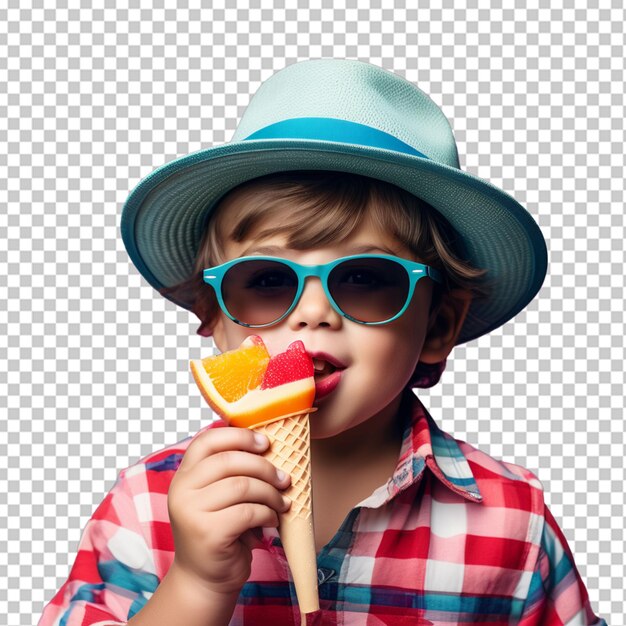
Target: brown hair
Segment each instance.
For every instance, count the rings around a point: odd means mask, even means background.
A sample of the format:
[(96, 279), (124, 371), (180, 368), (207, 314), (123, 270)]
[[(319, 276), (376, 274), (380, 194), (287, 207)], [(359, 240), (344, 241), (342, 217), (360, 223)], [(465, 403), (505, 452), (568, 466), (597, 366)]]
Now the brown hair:
[(473, 267), (466, 259), (462, 240), (445, 218), (428, 204), (395, 185), (360, 175), (331, 171), (304, 171), (300, 170), (267, 175), (244, 183), (222, 197), (210, 216), (197, 252), (192, 275), (177, 285), (160, 289), (160, 294), (193, 303), (192, 310), (203, 322), (196, 332), (207, 335), (219, 307), (212, 288), (202, 281), (203, 269), (225, 262), (223, 243), (227, 237), (238, 243), (252, 237), (260, 239), (271, 234), (284, 234), (287, 239), (286, 245), (294, 249), (311, 249), (344, 240), (368, 217), (379, 228), (411, 251), (418, 260), (441, 271), (445, 279), (445, 286), (435, 285), (431, 310), (437, 306), (442, 292), (455, 288), (469, 290), (475, 300), (489, 296), (489, 288), (483, 278), (487, 270)]

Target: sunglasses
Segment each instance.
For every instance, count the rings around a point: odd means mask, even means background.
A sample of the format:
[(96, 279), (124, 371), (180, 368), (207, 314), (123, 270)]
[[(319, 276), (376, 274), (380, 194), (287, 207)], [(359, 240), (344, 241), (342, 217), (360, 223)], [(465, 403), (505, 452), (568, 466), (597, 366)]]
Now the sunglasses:
[(233, 322), (248, 327), (263, 327), (275, 324), (287, 317), (298, 303), (307, 277), (318, 277), (331, 306), (341, 315), (354, 322), (369, 325), (387, 324), (400, 317), (407, 309), (418, 281), (425, 276), (443, 284), (443, 278), (440, 272), (426, 265), (389, 255), (355, 255), (339, 258), (326, 264), (314, 265), (302, 265), (286, 259), (260, 256), (242, 257), (203, 271), (203, 281), (213, 287), (222, 310)]

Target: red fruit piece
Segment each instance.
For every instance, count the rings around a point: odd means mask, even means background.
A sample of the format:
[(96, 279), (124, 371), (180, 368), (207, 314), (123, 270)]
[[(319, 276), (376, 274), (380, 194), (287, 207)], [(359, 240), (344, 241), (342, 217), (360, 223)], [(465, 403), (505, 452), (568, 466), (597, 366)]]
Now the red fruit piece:
[(303, 342), (299, 340), (290, 344), (285, 352), (278, 354), (270, 359), (259, 389), (270, 389), (291, 382), (311, 377), (315, 374), (312, 359), (306, 351)]

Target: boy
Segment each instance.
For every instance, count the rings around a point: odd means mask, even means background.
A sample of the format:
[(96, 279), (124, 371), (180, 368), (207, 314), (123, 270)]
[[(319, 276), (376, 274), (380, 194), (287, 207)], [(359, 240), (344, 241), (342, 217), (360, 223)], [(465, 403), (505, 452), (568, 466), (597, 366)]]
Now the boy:
[[(541, 482), (525, 468), (497, 460), (441, 431), (410, 389), (435, 384), (453, 347), (497, 328), (523, 309), (539, 290), (547, 268), (544, 238), (528, 213), (504, 192), (460, 170), (452, 131), (441, 111), (424, 93), (398, 76), (362, 62), (326, 59), (299, 63), (280, 71), (262, 85), (246, 111), (232, 142), (174, 161), (147, 177), (128, 198), (122, 218), (122, 235), (132, 260), (146, 279), (165, 296), (199, 316), (201, 336), (212, 336), (219, 351), (236, 348), (248, 334), (260, 334), (273, 354), (300, 338), (315, 361), (317, 410), (311, 420), (313, 498), (321, 611), (310, 620), (330, 624), (440, 624), (603, 625), (593, 611), (564, 536), (544, 502)], [(144, 625), (297, 624), (300, 617), (277, 529), (277, 514), (291, 505), (281, 494), (290, 481), (261, 456), (269, 443), (247, 431), (215, 422), (194, 437), (152, 454), (124, 471), (87, 526), (70, 577), (45, 610), (40, 625)], [(220, 284), (221, 303), (202, 278), (204, 269), (237, 260)], [(292, 267), (335, 263), (327, 278), (298, 278)]]

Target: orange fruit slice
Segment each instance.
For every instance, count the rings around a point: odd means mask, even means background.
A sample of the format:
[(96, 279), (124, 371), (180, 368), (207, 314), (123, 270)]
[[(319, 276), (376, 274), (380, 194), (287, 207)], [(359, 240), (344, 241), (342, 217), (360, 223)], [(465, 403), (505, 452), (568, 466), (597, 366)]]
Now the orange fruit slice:
[(190, 360), (190, 367), (195, 380), (203, 396), (209, 405), (222, 416), (227, 417), (229, 404), (235, 403), (251, 390), (259, 386), (270, 359), (270, 356), (261, 338), (257, 336), (250, 336), (245, 339), (238, 349), (229, 351), (199, 360)]
[(285, 351), (271, 358), (261, 338), (257, 336), (250, 336), (243, 341), (239, 348), (211, 357), (190, 361), (190, 367), (195, 380), (203, 396), (209, 405), (229, 423), (235, 426), (250, 427), (290, 414), (300, 412), (311, 408), (315, 394), (314, 370), (312, 360), (301, 341), (293, 342)]

